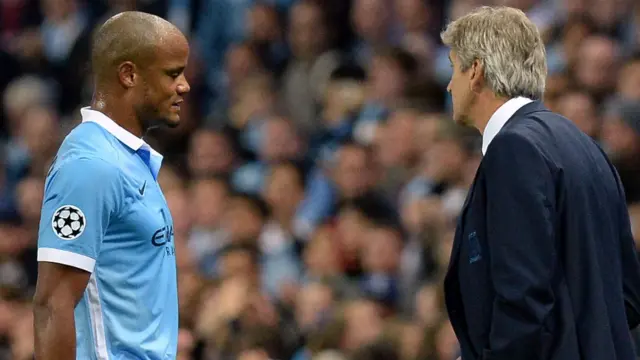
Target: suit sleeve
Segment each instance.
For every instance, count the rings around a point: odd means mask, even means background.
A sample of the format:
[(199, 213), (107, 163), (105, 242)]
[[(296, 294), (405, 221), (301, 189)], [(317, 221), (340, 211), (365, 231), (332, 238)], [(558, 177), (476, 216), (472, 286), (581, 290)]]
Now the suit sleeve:
[(490, 269), (495, 296), (488, 348), (484, 352), (482, 360), (541, 359), (551, 335), (546, 332), (544, 324), (553, 307), (554, 299), (551, 283), (556, 262), (555, 224), (555, 189), (552, 170), (538, 149), (521, 135), (510, 133), (501, 133), (493, 141), (485, 158), (487, 185), (487, 238), (490, 257)]
[(627, 210), (625, 206), (623, 214), (623, 230), (621, 242), (621, 250), (623, 281), (623, 292), (625, 303), (625, 310), (628, 324), (630, 329), (635, 329), (640, 323), (640, 265), (633, 238), (629, 221)]
[(93, 272), (107, 227), (112, 217), (117, 213), (121, 197), (122, 186), (118, 169), (100, 159), (79, 158), (67, 161), (58, 167), (54, 165), (46, 181), (39, 229), (37, 258), (39, 262), (46, 261), (72, 266), (89, 272)]
[(623, 186), (617, 172), (612, 165), (612, 170), (616, 176), (620, 193), (620, 218), (621, 226), (620, 246), (623, 281), (623, 293), (625, 304), (625, 310), (628, 324), (630, 329), (636, 328), (640, 323), (640, 264), (630, 224), (629, 212), (625, 202), (625, 196)]

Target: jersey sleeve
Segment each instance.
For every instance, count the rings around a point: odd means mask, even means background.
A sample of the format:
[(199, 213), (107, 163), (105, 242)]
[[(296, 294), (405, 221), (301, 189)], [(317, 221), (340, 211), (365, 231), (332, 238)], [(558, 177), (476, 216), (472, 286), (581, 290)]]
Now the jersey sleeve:
[(39, 228), (37, 261), (58, 263), (78, 268), (92, 273), (110, 220), (117, 215), (123, 193), (119, 170), (113, 165), (101, 159), (95, 158), (81, 158), (66, 161), (57, 168), (55, 164), (47, 177)]

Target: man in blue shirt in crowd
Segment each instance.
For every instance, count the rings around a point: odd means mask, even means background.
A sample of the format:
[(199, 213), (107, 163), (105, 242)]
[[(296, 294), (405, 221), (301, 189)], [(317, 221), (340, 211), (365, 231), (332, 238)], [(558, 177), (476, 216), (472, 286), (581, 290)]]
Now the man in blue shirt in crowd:
[(180, 102), (189, 89), (184, 73), (189, 51), (188, 41), (177, 28), (159, 17), (139, 12), (125, 12), (110, 18), (96, 32), (92, 51), (95, 91), (92, 106), (82, 109), (82, 123), (69, 134), (60, 148), (46, 179), (38, 242), (38, 278), (34, 302), (36, 358), (40, 360), (67, 359), (172, 359), (176, 358), (178, 327), (178, 308), (176, 266), (172, 219), (156, 178), (163, 158), (141, 139), (149, 128), (161, 125), (176, 127), (179, 123)]

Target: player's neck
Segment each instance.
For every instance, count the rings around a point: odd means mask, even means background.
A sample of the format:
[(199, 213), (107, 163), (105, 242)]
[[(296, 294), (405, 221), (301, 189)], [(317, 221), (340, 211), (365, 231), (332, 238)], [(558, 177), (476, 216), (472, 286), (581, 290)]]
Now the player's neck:
[(492, 94), (491, 95), (483, 94), (485, 99), (477, 99), (480, 100), (476, 102), (476, 108), (472, 111), (475, 115), (473, 121), (475, 127), (482, 133), (483, 133), (490, 119), (493, 115), (507, 100), (503, 98), (497, 97)]
[(134, 135), (138, 137), (142, 137), (144, 132), (141, 123), (138, 118), (133, 107), (126, 106), (122, 106), (122, 104), (110, 99), (106, 96), (100, 96), (98, 93), (93, 99), (91, 103), (91, 109), (102, 112), (120, 126)]

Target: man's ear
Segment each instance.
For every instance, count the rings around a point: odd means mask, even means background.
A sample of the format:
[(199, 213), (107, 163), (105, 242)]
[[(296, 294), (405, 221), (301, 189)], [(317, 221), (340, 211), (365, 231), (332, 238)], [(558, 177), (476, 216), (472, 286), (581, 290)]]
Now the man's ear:
[(118, 66), (118, 75), (119, 81), (122, 86), (126, 88), (131, 88), (135, 86), (137, 82), (137, 70), (136, 65), (129, 61), (125, 61)]
[(481, 92), (484, 86), (484, 64), (476, 58), (471, 65), (469, 70), (469, 74), (470, 78), (469, 77), (470, 90), (476, 93)]

